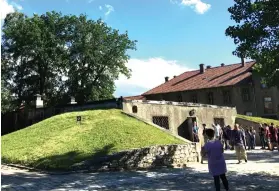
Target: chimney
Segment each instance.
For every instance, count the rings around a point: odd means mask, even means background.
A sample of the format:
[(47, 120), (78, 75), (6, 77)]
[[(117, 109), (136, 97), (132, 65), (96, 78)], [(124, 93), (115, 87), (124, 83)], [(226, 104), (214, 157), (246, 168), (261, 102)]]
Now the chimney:
[(209, 65), (205, 68), (210, 69), (212, 67)]
[(165, 82), (168, 82), (169, 78), (167, 75), (165, 78)]
[(204, 63), (200, 64), (200, 72), (201, 74), (205, 72), (204, 64), (202, 64)]
[(241, 57), (241, 62), (243, 68), (245, 66), (245, 62), (244, 57)]
[(221, 67), (224, 67), (225, 64), (223, 63), (221, 63)]
[(72, 96), (71, 95), (71, 100), (70, 104), (77, 104), (77, 102), (76, 102), (74, 97)]
[(173, 78), (176, 78), (176, 75), (174, 75)]
[(41, 100), (41, 95), (37, 94), (36, 97), (36, 108), (43, 108), (43, 100)]

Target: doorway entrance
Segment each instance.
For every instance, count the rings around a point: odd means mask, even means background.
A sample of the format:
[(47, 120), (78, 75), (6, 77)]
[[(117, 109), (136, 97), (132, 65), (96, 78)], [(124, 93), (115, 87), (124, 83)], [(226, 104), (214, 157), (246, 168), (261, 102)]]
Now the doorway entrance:
[(214, 124), (218, 124), (221, 126), (219, 127), (224, 127), (225, 126), (224, 119), (225, 118), (214, 118)]
[(194, 140), (193, 133), (193, 125), (195, 121), (197, 121), (196, 117), (187, 117), (187, 118), (178, 128), (178, 135), (190, 141), (193, 141)]

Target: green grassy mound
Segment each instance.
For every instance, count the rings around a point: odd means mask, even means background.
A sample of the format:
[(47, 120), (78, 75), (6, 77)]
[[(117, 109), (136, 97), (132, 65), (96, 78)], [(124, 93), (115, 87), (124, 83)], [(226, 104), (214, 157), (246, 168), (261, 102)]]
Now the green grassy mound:
[[(26, 128), (4, 136), (2, 136), (2, 161), (9, 163), (20, 164), (43, 169), (55, 169), (64, 170), (69, 169), (71, 165), (95, 157), (102, 156), (116, 152), (133, 148), (137, 148), (154, 145), (175, 144), (183, 143), (184, 142), (156, 128), (139, 121), (124, 114), (119, 110), (113, 109), (111, 110), (101, 110), (78, 112), (69, 113), (58, 115)], [(82, 116), (82, 121), (81, 125), (76, 123), (76, 116)]]
[(269, 124), (274, 123), (274, 125), (279, 125), (279, 120), (275, 120), (269, 119), (258, 117), (254, 117), (242, 115), (237, 115), (237, 117), (243, 119), (251, 121), (258, 123), (265, 123)]

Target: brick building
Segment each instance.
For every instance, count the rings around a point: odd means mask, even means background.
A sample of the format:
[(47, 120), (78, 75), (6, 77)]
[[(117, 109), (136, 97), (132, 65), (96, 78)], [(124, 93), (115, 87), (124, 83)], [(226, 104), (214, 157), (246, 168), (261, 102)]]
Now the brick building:
[(174, 76), (171, 80), (169, 77), (165, 77), (165, 83), (162, 84), (148, 91), (141, 95), (141, 99), (152, 100), (162, 100), (169, 101), (188, 102), (199, 103), (222, 106), (236, 107), (239, 114), (264, 117), (269, 118), (279, 119), (279, 91), (277, 87), (268, 88), (263, 84), (261, 82), (261, 77), (256, 74), (252, 69), (255, 62), (244, 62), (244, 60), (240, 63), (228, 65), (222, 64), (217, 67), (212, 67), (201, 64), (199, 70), (185, 72), (178, 76)]

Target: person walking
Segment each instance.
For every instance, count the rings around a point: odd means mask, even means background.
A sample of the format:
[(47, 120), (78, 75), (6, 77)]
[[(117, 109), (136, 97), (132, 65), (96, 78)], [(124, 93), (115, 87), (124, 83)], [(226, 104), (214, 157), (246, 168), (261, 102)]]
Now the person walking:
[(225, 150), (228, 150), (229, 148), (229, 134), (230, 126), (227, 126), (223, 128), (223, 138), (225, 146)]
[(208, 157), (208, 167), (209, 173), (213, 176), (215, 185), (216, 191), (220, 191), (220, 179), (221, 179), (224, 186), (225, 190), (229, 191), (229, 184), (227, 179), (226, 176), (227, 169), (226, 164), (223, 153), (224, 151), (220, 140), (216, 139), (214, 139), (215, 135), (215, 131), (212, 129), (206, 129), (206, 135), (207, 135), (209, 139), (207, 143), (202, 148), (202, 153), (205, 157), (206, 154)]
[(198, 122), (194, 121), (193, 128), (193, 140), (194, 138), (193, 142), (199, 142), (199, 137), (198, 133), (199, 129), (197, 125), (197, 123)]
[[(202, 134), (204, 138), (204, 146), (208, 141), (208, 136), (206, 134), (206, 128), (207, 130), (206, 124), (202, 124), (203, 128), (203, 130)], [(203, 164), (204, 157), (205, 156), (201, 155), (201, 164)]]
[(233, 136), (233, 143), (235, 148), (236, 154), (238, 160), (238, 164), (240, 164), (242, 159), (244, 159), (245, 162), (248, 162), (246, 151), (244, 145), (245, 140), (244, 135), (244, 134), (240, 129), (238, 124), (236, 124), (234, 125)]
[(259, 134), (261, 146), (261, 149), (265, 149), (266, 145), (265, 140), (265, 130), (262, 124), (260, 124), (259, 129)]
[(251, 150), (252, 148), (251, 144), (252, 145), (251, 135), (252, 136), (248, 128), (246, 126), (245, 133), (245, 142), (246, 142), (245, 146), (245, 150)]
[(277, 137), (278, 130), (275, 126), (274, 128), (274, 124), (272, 122), (269, 128), (270, 134), (270, 150), (273, 151), (275, 146), (276, 148), (277, 146), (277, 150), (279, 151), (278, 144), (278, 135)]
[(221, 128), (219, 124), (218, 123), (211, 125), (214, 127), (215, 135), (215, 139), (221, 140), (220, 139), (222, 138), (220, 136), (221, 132)]
[(269, 149), (271, 149), (270, 136), (269, 126), (265, 123), (264, 122), (265, 136), (265, 141), (268, 147), (267, 149), (271, 150)]
[(250, 128), (251, 141), (251, 145), (252, 149), (255, 149), (256, 147), (256, 132), (253, 127), (252, 125)]
[(230, 150), (234, 150), (234, 133), (233, 129), (234, 131), (233, 127), (231, 127), (230, 125), (227, 127), (231, 129), (228, 129), (228, 133), (230, 141), (229, 139), (229, 141), (231, 148), (230, 146)]

